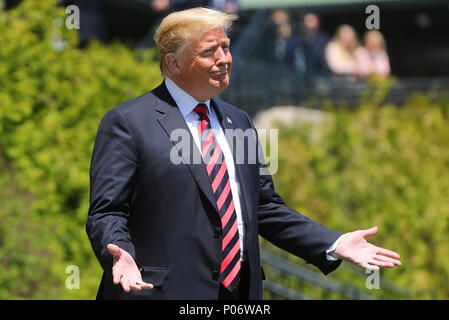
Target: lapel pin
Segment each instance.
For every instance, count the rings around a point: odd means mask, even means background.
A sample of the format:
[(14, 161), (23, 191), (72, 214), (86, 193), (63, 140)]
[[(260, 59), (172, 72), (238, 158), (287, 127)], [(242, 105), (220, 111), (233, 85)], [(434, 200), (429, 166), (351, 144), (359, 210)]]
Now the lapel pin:
[(230, 118), (228, 117), (226, 117), (228, 123), (232, 125), (232, 122)]

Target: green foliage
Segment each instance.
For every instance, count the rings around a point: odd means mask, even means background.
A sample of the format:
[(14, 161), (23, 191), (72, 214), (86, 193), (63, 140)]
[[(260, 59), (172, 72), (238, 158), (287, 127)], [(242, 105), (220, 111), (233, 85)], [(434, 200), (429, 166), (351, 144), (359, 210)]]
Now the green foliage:
[[(394, 270), (381, 270), (381, 279), (394, 281), (398, 285), (410, 289), (413, 298), (449, 298), (449, 259), (448, 255), (449, 207), (448, 196), (449, 184), (449, 94), (440, 92), (430, 92), (426, 95), (415, 94), (401, 107), (380, 104), (384, 96), (385, 83), (374, 83), (359, 107), (355, 110), (328, 108), (328, 112), (332, 115), (328, 120), (317, 125), (308, 124), (295, 127), (283, 127), (279, 129), (279, 171), (274, 177), (279, 192), (291, 207), (335, 230), (346, 232), (378, 226), (379, 233), (369, 241), (400, 253), (403, 266)], [(347, 275), (341, 271), (335, 271), (330, 277), (364, 287), (366, 279)], [(377, 295), (383, 291), (373, 290), (369, 294)]]
[(0, 218), (0, 297), (4, 299), (19, 299), (29, 297), (40, 299), (58, 296), (58, 289), (64, 282), (64, 272), (63, 265), (57, 262), (62, 260), (63, 253), (60, 247), (54, 240), (52, 235), (59, 228), (58, 221), (49, 216), (40, 217), (31, 213), (30, 203), (33, 199), (32, 195), (18, 188), (10, 169), (0, 165), (2, 171), (0, 183), (1, 192), (0, 197)]
[[(0, 298), (20, 297), (25, 298), (94, 298), (99, 280), (99, 267), (93, 255), (84, 228), (89, 202), (89, 172), (90, 158), (98, 124), (105, 112), (118, 104), (151, 90), (162, 80), (154, 51), (134, 51), (118, 43), (106, 46), (94, 42), (85, 51), (77, 48), (77, 31), (65, 28), (65, 8), (58, 8), (54, 0), (35, 1), (25, 0), (19, 7), (7, 12), (0, 12), (0, 150), (5, 163), (10, 163), (15, 174), (13, 180), (5, 178), (10, 176), (2, 169), (0, 175), (6, 182), (5, 188), (10, 190), (1, 197), (8, 205), (0, 211), (2, 223), (0, 249), (1, 258), (0, 271)], [(72, 291), (65, 289), (65, 267), (71, 264), (79, 266), (81, 273), (81, 289)], [(22, 192), (33, 195), (21, 201), (13, 197), (21, 196)], [(34, 282), (23, 282), (33, 277)], [(18, 190), (16, 195), (12, 190)]]

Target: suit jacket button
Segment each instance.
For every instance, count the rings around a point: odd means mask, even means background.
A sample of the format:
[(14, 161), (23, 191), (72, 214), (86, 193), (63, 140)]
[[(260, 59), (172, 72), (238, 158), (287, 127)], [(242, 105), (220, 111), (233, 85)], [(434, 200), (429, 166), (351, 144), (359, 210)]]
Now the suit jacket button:
[(214, 281), (218, 281), (220, 275), (218, 271), (214, 270), (212, 273), (212, 278)]

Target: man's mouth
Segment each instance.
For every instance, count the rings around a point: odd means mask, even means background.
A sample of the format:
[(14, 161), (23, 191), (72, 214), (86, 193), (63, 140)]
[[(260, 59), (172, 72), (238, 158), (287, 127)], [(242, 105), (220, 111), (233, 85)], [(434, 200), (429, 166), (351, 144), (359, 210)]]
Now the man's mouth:
[(215, 71), (211, 71), (210, 74), (214, 76), (222, 76), (227, 75), (228, 71), (228, 69), (224, 69), (224, 70)]

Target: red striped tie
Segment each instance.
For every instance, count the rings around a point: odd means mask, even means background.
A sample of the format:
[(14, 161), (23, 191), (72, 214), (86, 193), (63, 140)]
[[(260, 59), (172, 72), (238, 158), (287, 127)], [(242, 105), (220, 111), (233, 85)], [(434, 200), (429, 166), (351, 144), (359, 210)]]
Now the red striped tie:
[(212, 132), (209, 118), (207, 114), (207, 106), (204, 104), (199, 104), (194, 110), (200, 117), (201, 122), (198, 128), (201, 142), (201, 151), (206, 165), (206, 169), (210, 179), (221, 219), (222, 227), (222, 243), (221, 282), (229, 291), (233, 290), (239, 282), (241, 265), (240, 256), (240, 242), (237, 221), (237, 217), (234, 205), (227, 168), (223, 153)]

